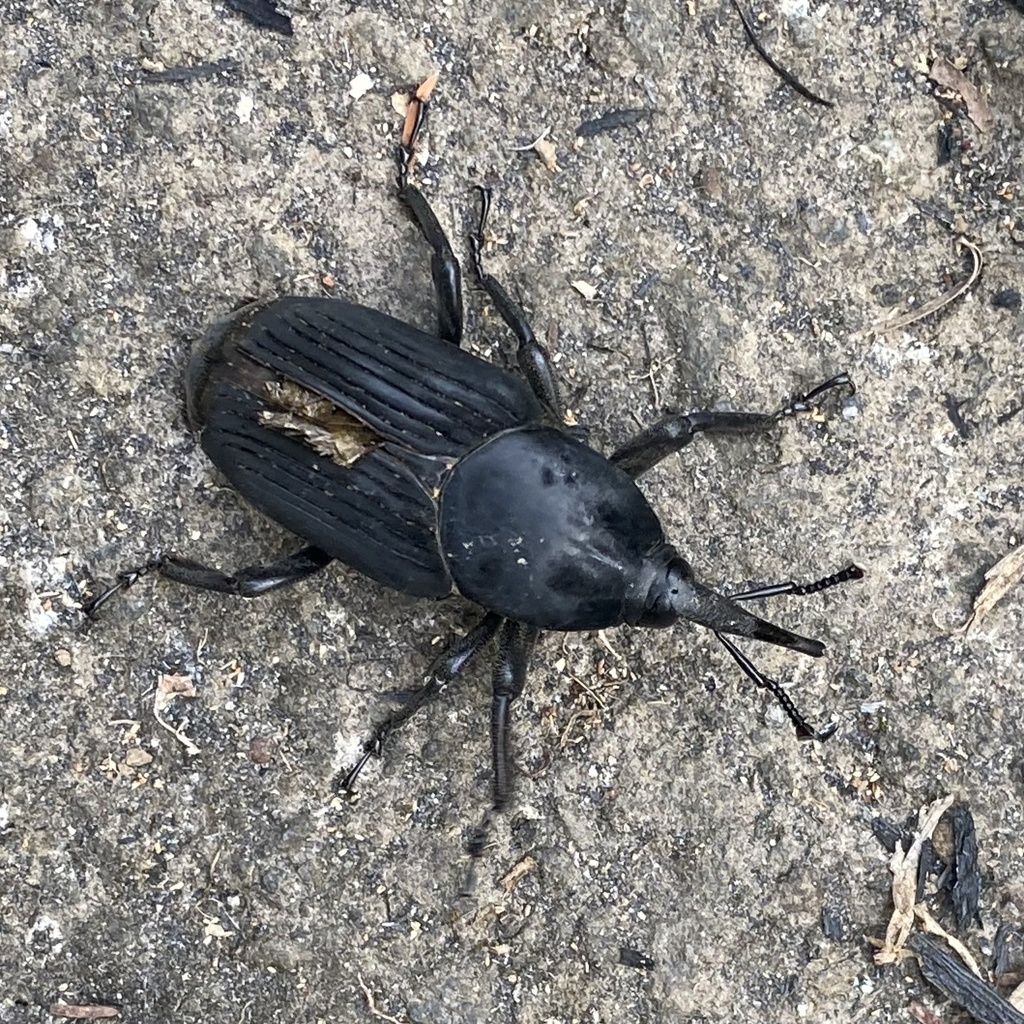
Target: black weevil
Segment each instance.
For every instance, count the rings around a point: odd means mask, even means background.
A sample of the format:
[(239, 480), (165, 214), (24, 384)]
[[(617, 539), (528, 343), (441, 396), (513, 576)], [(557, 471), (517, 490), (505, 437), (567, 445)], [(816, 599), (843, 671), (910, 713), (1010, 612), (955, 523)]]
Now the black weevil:
[(438, 308), (438, 331), (431, 335), (372, 309), (329, 298), (291, 297), (242, 309), (210, 331), (192, 357), (187, 380), (188, 417), (211, 461), (253, 505), (309, 543), (290, 558), (228, 574), (167, 553), (128, 573), (85, 606), (89, 614), (148, 571), (200, 588), (249, 597), (301, 581), (337, 559), (391, 588), (426, 598), (459, 594), (486, 610), (481, 622), (442, 653), (413, 697), (376, 729), (343, 784), (347, 790), (390, 733), (440, 692), (497, 635), (491, 713), (493, 803), (469, 848), (480, 855), (490, 814), (506, 805), (511, 789), (510, 714), (541, 631), (597, 630), (622, 624), (664, 628), (682, 618), (711, 628), (752, 682), (773, 692), (803, 739), (831, 736), (811, 729), (777, 682), (762, 675), (729, 637), (761, 640), (819, 658), (825, 646), (750, 614), (739, 602), (781, 594), (810, 594), (863, 575), (855, 565), (809, 585), (784, 582), (725, 597), (703, 585), (664, 535), (658, 519), (633, 479), (701, 434), (752, 434), (813, 407), (821, 393), (852, 382), (841, 374), (773, 413), (710, 411), (668, 415), (605, 458), (569, 432), (548, 355), (506, 290), (482, 268), (481, 249), (490, 196), (482, 189), (480, 216), (469, 242), (473, 274), (517, 339), (518, 376), (462, 350), (461, 268), (434, 212), (409, 178), (416, 138), (425, 116), (429, 85), (412, 98), (398, 154), (398, 193), (432, 251), (432, 273)]

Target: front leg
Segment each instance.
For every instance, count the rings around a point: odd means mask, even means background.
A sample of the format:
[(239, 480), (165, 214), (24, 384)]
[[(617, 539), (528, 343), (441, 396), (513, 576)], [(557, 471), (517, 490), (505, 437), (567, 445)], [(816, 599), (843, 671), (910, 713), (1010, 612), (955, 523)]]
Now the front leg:
[(829, 390), (840, 387), (850, 387), (851, 393), (856, 389), (848, 375), (840, 374), (813, 389), (805, 395), (773, 413), (734, 412), (706, 410), (683, 414), (669, 414), (625, 443), (610, 456), (610, 460), (634, 478), (642, 474), (669, 455), (687, 446), (700, 433), (720, 435), (750, 435), (764, 432), (780, 421), (814, 409), (816, 399)]

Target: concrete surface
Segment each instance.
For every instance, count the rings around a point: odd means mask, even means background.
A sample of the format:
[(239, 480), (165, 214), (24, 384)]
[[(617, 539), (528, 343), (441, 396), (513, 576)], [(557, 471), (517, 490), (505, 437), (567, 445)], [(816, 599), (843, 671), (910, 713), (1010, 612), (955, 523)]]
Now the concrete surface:
[[(295, 4), (293, 38), (273, 34), (206, 0), (0, 1), (0, 354), (4, 387), (0, 420), (0, 1021), (46, 1021), (51, 1003), (118, 1004), (123, 1021), (679, 1022), (904, 1021), (914, 1000), (954, 1017), (912, 968), (876, 970), (864, 937), (881, 934), (889, 914), (887, 858), (869, 830), (877, 813), (901, 820), (946, 791), (970, 803), (978, 824), (984, 883), (981, 930), (965, 938), (982, 957), (999, 923), (1020, 927), (1024, 904), (1021, 643), (1024, 605), (1019, 587), (966, 640), (954, 638), (990, 566), (1024, 539), (1022, 311), (992, 301), (1024, 281), (1024, 16), (1005, 0), (758, 4), (766, 44), (834, 109), (803, 101), (754, 56), (726, 0), (609, 4), (498, 0)], [(348, 804), (331, 787), (394, 691), (412, 687), (436, 642), (473, 622), (472, 608), (396, 597), (338, 567), (301, 587), (246, 604), (147, 579), (85, 629), (78, 605), (89, 585), (166, 548), (235, 568), (296, 546), (224, 488), (183, 426), (182, 379), (191, 344), (210, 322), (248, 297), (330, 290), (431, 325), (426, 251), (392, 196), (391, 148), (400, 123), (391, 94), (440, 71), (420, 178), (462, 253), (473, 182), (497, 189), (489, 265), (527, 307), (541, 335), (557, 324), (558, 366), (578, 417), (607, 448), (666, 409), (723, 403), (762, 410), (843, 369), (860, 385), (856, 400), (763, 440), (697, 445), (653, 471), (644, 486), (679, 546), (712, 584), (816, 577), (856, 560), (869, 578), (816, 598), (774, 600), (769, 616), (829, 643), (825, 661), (751, 649), (813, 721), (839, 720), (827, 745), (805, 745), (702, 630), (548, 636), (516, 716), (518, 796), (494, 834), (474, 897), (460, 900), (465, 839), (488, 799), (487, 672), (484, 665), (399, 736)], [(942, 107), (924, 71), (937, 54), (962, 62), (993, 112), (991, 131), (955, 121), (968, 150), (936, 163)], [(981, 281), (940, 313), (881, 337), (865, 328), (944, 292), (969, 270), (946, 219), (985, 255)], [(480, 295), (467, 291), (471, 348), (498, 359), (504, 334)], [(611, 109), (650, 108), (650, 120), (575, 144), (576, 126)], [(190, 83), (152, 84), (146, 72), (230, 58), (236, 70)], [(197, 694), (154, 710), (161, 675), (189, 676)], [(523, 148), (546, 131), (557, 152), (557, 174)], [(971, 436), (960, 438), (944, 408), (947, 393), (963, 401)], [(645, 967), (620, 964), (624, 947), (651, 959)]]

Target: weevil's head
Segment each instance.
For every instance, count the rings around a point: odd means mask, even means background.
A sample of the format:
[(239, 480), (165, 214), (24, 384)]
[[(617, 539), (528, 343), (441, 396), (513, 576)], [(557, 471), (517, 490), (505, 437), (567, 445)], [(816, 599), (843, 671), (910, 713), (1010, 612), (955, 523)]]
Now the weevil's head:
[(632, 624), (653, 627), (667, 627), (682, 619), (696, 623), (716, 632), (764, 641), (815, 657), (823, 656), (825, 648), (821, 642), (804, 637), (766, 621), (748, 611), (737, 602), (710, 589), (697, 581), (689, 564), (667, 545), (653, 554), (648, 563), (639, 594), (640, 599), (630, 620)]

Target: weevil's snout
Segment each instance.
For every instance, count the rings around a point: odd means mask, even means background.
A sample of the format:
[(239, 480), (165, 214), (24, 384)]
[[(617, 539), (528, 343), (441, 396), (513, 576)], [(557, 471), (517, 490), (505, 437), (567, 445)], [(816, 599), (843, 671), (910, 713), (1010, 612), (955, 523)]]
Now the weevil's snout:
[(667, 626), (682, 618), (720, 633), (764, 641), (815, 657), (821, 657), (826, 649), (821, 642), (807, 638), (775, 625), (754, 615), (734, 601), (697, 582), (688, 563), (675, 555), (651, 584), (641, 625)]
[(730, 599), (715, 592), (691, 579), (673, 587), (673, 603), (680, 616), (718, 632), (763, 641), (816, 657), (821, 657), (826, 649), (820, 641), (807, 638), (755, 616)]

